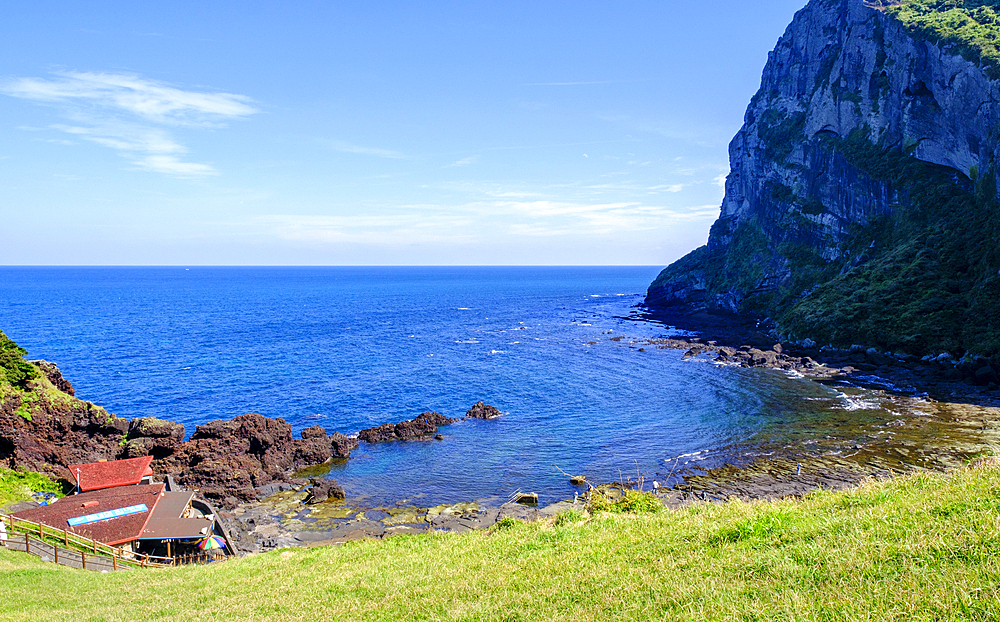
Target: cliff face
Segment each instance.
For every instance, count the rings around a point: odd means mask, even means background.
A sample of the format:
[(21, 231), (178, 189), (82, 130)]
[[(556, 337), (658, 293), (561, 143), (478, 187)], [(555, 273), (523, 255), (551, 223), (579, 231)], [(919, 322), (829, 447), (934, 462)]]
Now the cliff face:
[[(863, 343), (895, 350), (1000, 353), (1000, 255), (997, 251), (997, 160), (1000, 150), (1000, 83), (990, 79), (987, 69), (960, 56), (952, 44), (931, 41), (899, 17), (898, 8), (873, 8), (861, 0), (812, 0), (795, 18), (769, 56), (759, 92), (751, 100), (743, 126), (730, 145), (731, 168), (719, 219), (713, 225), (708, 243), (664, 270), (648, 290), (647, 305), (654, 308), (671, 306), (754, 314), (772, 319), (781, 337), (845, 345)], [(983, 20), (996, 18), (992, 8), (986, 7)]]

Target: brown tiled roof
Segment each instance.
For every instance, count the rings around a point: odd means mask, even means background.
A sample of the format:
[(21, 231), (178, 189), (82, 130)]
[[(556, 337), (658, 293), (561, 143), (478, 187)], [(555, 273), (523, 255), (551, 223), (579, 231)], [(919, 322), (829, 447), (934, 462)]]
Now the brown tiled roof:
[[(164, 484), (158, 484), (108, 488), (65, 497), (51, 504), (15, 513), (15, 517), (47, 525), (57, 529), (61, 529), (111, 545), (116, 545), (142, 538), (143, 531), (165, 488)], [(148, 511), (70, 527), (68, 519), (135, 506), (143, 504), (147, 507)]]
[(164, 492), (146, 524), (140, 539), (186, 539), (201, 538), (212, 533), (213, 521), (202, 517), (196, 518), (181, 518), (195, 494), (189, 491)]
[(139, 484), (143, 477), (152, 474), (150, 465), (153, 459), (152, 455), (142, 457), (112, 461), (84, 464), (69, 465), (69, 469), (73, 478), (77, 480), (78, 487), (83, 491), (89, 491), (113, 487), (134, 485)]

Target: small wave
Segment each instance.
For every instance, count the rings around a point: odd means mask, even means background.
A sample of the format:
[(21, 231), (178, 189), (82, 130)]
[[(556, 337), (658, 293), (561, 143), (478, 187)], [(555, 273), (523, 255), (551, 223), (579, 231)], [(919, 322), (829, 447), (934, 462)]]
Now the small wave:
[(684, 458), (691, 458), (695, 457), (702, 456), (708, 453), (708, 450), (700, 450), (700, 451), (689, 453), (679, 455), (675, 458), (678, 460)]
[(878, 399), (866, 398), (859, 396), (851, 396), (844, 393), (840, 392), (837, 397), (842, 400), (842, 403), (834, 408), (848, 411), (865, 410), (876, 410), (882, 405)]
[(460, 340), (454, 341), (454, 343), (465, 344), (476, 344), (481, 343), (476, 339), (471, 339), (467, 340)]
[(460, 307), (456, 309), (458, 310), (467, 311), (471, 310), (471, 308), (465, 307)]
[(496, 350), (491, 350), (489, 354), (493, 355), (498, 354), (504, 354), (508, 352), (504, 351)]

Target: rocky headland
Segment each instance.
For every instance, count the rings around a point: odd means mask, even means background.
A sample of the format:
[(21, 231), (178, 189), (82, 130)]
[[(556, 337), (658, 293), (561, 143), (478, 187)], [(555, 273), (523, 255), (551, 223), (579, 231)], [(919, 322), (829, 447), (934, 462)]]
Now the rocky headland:
[(913, 366), (934, 369), (946, 363), (948, 375), (982, 386), (996, 385), (1000, 361), (1000, 217), (997, 127), (1000, 123), (1000, 67), (994, 43), (1000, 31), (995, 3), (903, 1), (812, 0), (795, 18), (769, 56), (760, 87), (747, 108), (744, 125), (729, 146), (731, 168), (719, 218), (712, 227), (708, 243), (665, 269), (650, 287), (645, 304), (655, 312), (673, 314), (721, 313), (754, 319), (783, 344), (827, 352), (863, 366), (883, 366), (882, 361), (915, 356)]

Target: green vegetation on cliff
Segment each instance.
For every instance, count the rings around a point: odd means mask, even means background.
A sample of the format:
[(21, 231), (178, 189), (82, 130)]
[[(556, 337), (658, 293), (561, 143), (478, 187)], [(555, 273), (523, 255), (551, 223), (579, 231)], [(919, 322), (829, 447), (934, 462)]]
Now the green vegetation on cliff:
[(911, 35), (937, 43), (960, 54), (969, 61), (981, 64), (992, 79), (1000, 79), (1000, 12), (1000, 0), (904, 0), (896, 3), (885, 2), (885, 11), (903, 23)]
[(27, 382), (40, 376), (36, 368), (22, 358), (28, 352), (20, 347), (0, 330), (0, 382), (5, 381), (13, 386), (23, 388)]
[(0, 575), (4, 576), (0, 619), (61, 620), (249, 620), (572, 620), (983, 620), (1000, 619), (1000, 470), (994, 463), (961, 470), (951, 476), (923, 474), (870, 483), (842, 493), (818, 491), (797, 502), (698, 504), (676, 511), (636, 515), (606, 513), (533, 524), (514, 523), (486, 532), (395, 537), (380, 541), (358, 541), (335, 547), (286, 550), (205, 566), (100, 574), (64, 568), (0, 548)]
[[(904, 199), (892, 215), (855, 230), (839, 261), (833, 262), (834, 278), (822, 278), (830, 270), (820, 271), (812, 284), (801, 280), (788, 289), (774, 316), (781, 332), (839, 345), (858, 343), (915, 353), (938, 351), (1000, 355), (1000, 270), (1000, 206), (997, 202), (993, 171), (973, 171), (971, 180), (949, 168), (923, 162), (900, 150), (870, 143), (861, 129), (845, 140), (825, 139), (831, 147), (844, 155), (855, 167), (877, 180), (889, 183)], [(809, 291), (803, 298), (796, 298), (805, 288)], [(793, 274), (805, 275), (800, 266)]]

